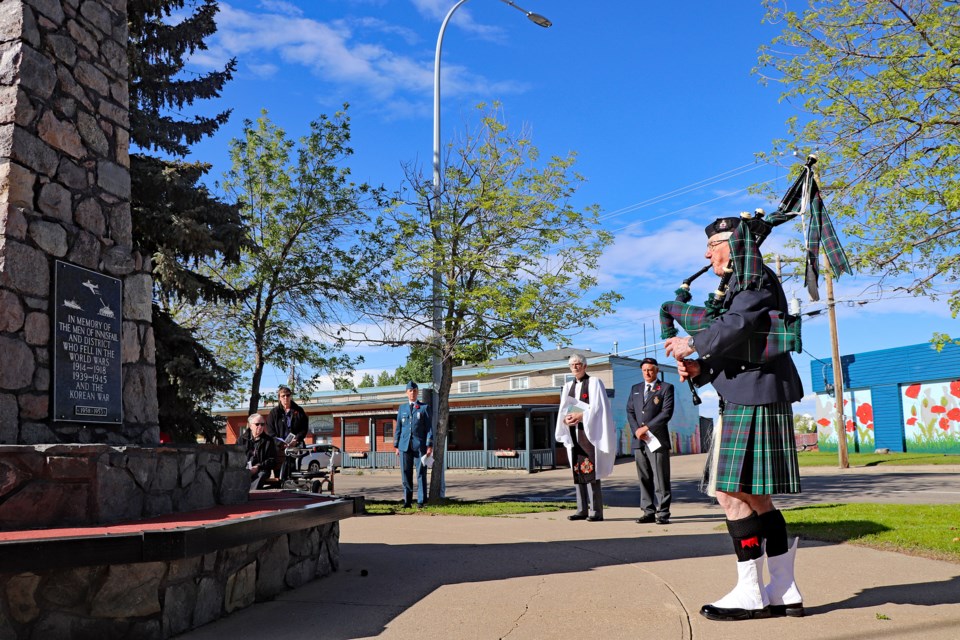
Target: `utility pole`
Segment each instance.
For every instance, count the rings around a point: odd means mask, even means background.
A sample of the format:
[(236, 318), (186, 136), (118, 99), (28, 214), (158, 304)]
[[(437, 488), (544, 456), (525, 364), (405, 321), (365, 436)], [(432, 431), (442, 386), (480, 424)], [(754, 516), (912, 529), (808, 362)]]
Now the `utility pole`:
[(844, 387), (838, 340), (833, 283), (833, 274), (827, 259), (824, 255), (823, 268), (827, 298), (827, 304), (832, 348), (834, 393), (837, 418), (837, 429), (839, 468), (844, 469), (849, 468), (843, 399)]

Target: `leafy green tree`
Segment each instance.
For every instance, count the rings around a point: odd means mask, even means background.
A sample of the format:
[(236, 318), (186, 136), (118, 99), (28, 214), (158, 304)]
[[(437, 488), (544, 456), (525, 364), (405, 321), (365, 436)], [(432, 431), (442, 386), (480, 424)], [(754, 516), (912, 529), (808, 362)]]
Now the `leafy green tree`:
[(812, 415), (808, 414), (794, 414), (794, 428), (796, 433), (817, 433), (817, 424)]
[[(219, 8), (215, 0), (130, 0), (128, 4), (129, 41), (127, 50), (130, 69), (129, 93), (131, 142), (137, 151), (130, 155), (132, 224), (134, 240), (139, 251), (152, 259), (157, 302), (153, 306), (153, 327), (155, 343), (160, 426), (178, 441), (194, 441), (198, 433), (209, 441), (218, 440), (222, 421), (206, 411), (213, 394), (229, 389), (235, 377), (200, 342), (193, 326), (179, 324), (173, 317), (181, 301), (194, 302), (201, 298), (212, 301), (229, 299), (230, 293), (195, 270), (198, 260), (236, 260), (243, 237), (238, 209), (217, 199), (200, 181), (211, 166), (183, 161), (193, 143), (216, 132), (230, 114), (226, 110), (211, 117), (182, 115), (194, 102), (216, 98), (236, 67), (231, 59), (222, 70), (199, 74), (185, 74), (186, 62), (194, 51), (205, 49), (205, 40), (216, 31), (215, 16)], [(164, 158), (149, 153), (163, 152)]]
[(363, 375), (360, 381), (356, 386), (359, 388), (372, 387), (376, 386), (376, 382), (372, 374), (368, 372)]
[(432, 380), (432, 350), (422, 345), (414, 344), (411, 348), (406, 362), (395, 369), (394, 373), (381, 372), (377, 379), (377, 386), (387, 386), (405, 384), (410, 381), (429, 384)]
[[(449, 400), (454, 362), (482, 362), (505, 353), (541, 349), (543, 342), (567, 344), (568, 334), (591, 326), (592, 319), (609, 312), (619, 296), (612, 292), (594, 293), (598, 257), (613, 238), (597, 228), (597, 207), (578, 210), (570, 202), (583, 177), (573, 173), (574, 155), (543, 161), (527, 136), (510, 134), (496, 111), (481, 106), (481, 123), (476, 132), (451, 147), (438, 199), (429, 180), (407, 168), (407, 185), (367, 238), (374, 262), (362, 271), (371, 275), (354, 289), (356, 301), (363, 306), (363, 318), (377, 326), (376, 334), (355, 331), (352, 337), (387, 345), (409, 345), (441, 360), (434, 469), (442, 469), (449, 422)], [(440, 496), (440, 474), (431, 476), (431, 501)], [(422, 368), (403, 372), (416, 380), (427, 376)], [(434, 337), (434, 299), (437, 305), (440, 332)]]
[[(324, 342), (321, 332), (359, 277), (354, 262), (361, 250), (354, 246), (359, 226), (369, 221), (363, 207), (377, 203), (378, 191), (352, 182), (343, 163), (351, 155), (349, 119), (343, 111), (331, 117), (323, 116), (310, 124), (309, 132), (296, 144), (264, 114), (255, 122), (245, 121), (242, 137), (230, 142), (232, 167), (222, 184), (228, 196), (240, 204), (248, 236), (237, 265), (205, 264), (204, 275), (232, 291), (238, 298), (233, 305), (204, 305), (198, 313), (216, 352), (233, 370), (244, 372), (243, 383), (249, 386), (249, 413), (256, 411), (260, 403), (260, 388), (264, 367), (270, 365), (285, 371), (303, 366), (316, 372), (329, 371), (336, 379), (356, 363), (338, 351), (343, 341)], [(317, 380), (314, 376), (293, 391), (299, 395), (308, 393)]]
[(870, 269), (891, 280), (894, 288), (920, 296), (945, 297), (955, 318), (960, 308), (960, 93), (960, 76), (957, 72), (960, 49), (960, 4), (953, 0), (809, 0), (807, 9), (797, 14), (779, 0), (764, 0), (767, 22), (783, 25), (782, 35), (760, 50), (758, 71), (768, 80), (784, 86), (782, 99), (795, 104), (805, 115), (789, 119), (789, 139), (774, 141), (774, 152), (793, 149), (818, 152), (829, 182), (823, 186), (830, 192), (831, 210), (854, 241), (848, 246), (862, 269)]

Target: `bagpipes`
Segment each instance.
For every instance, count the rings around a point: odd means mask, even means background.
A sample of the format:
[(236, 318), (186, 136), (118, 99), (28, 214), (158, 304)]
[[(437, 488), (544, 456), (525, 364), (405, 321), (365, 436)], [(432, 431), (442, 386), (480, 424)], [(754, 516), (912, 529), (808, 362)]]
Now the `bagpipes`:
[[(812, 301), (819, 300), (817, 285), (819, 274), (818, 257), (821, 244), (835, 275), (852, 272), (824, 206), (813, 170), (817, 156), (810, 155), (795, 182), (787, 192), (774, 214), (767, 216), (759, 209), (753, 214), (743, 212), (729, 239), (731, 257), (717, 288), (707, 299), (704, 306), (691, 305), (690, 283), (709, 269), (708, 265), (683, 281), (675, 293), (676, 299), (662, 304), (660, 310), (661, 338), (668, 339), (678, 335), (677, 324), (692, 336), (710, 327), (726, 310), (725, 303), (731, 278), (735, 273), (737, 290), (759, 289), (765, 276), (759, 247), (772, 229), (800, 215), (809, 214), (810, 218), (806, 238), (806, 285)], [(802, 352), (800, 316), (775, 309), (769, 313), (769, 321), (755, 328), (753, 336), (724, 353), (724, 357), (754, 363), (764, 363), (792, 351)], [(700, 404), (693, 381), (689, 380), (694, 404)]]

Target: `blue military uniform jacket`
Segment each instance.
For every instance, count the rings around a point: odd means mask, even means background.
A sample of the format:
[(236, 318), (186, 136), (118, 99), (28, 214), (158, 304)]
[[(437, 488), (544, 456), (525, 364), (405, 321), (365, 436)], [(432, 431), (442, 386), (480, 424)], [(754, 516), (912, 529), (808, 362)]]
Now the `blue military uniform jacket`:
[(653, 391), (645, 402), (644, 397), (645, 382), (632, 386), (627, 402), (627, 415), (632, 435), (642, 425), (646, 425), (666, 450), (671, 450), (668, 423), (672, 417), (674, 406), (674, 389), (672, 384), (656, 380)]
[(412, 411), (409, 403), (401, 404), (398, 411), (394, 433), (394, 446), (401, 451), (416, 451), (422, 455), (426, 453), (427, 447), (433, 447), (433, 436), (431, 410), (428, 404), (416, 402)]
[(796, 402), (802, 398), (803, 390), (799, 375), (789, 353), (762, 364), (754, 363), (724, 357), (724, 353), (750, 337), (753, 332), (769, 324), (769, 311), (774, 310), (787, 311), (787, 301), (777, 277), (769, 267), (764, 266), (763, 287), (759, 290), (735, 291), (736, 283), (731, 283), (727, 301), (728, 309), (710, 327), (696, 334), (694, 338), (702, 373), (693, 381), (700, 386), (711, 382), (723, 400), (740, 405), (762, 405), (777, 402)]

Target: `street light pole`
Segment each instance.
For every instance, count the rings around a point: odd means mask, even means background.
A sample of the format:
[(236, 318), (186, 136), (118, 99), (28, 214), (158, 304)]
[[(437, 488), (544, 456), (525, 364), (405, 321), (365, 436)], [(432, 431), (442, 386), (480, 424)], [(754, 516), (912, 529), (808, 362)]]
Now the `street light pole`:
[[(446, 28), (455, 11), (469, 0), (458, 0), (447, 13), (441, 24), (436, 45), (434, 71), (432, 168), (433, 172), (433, 201), (429, 208), (434, 224), (441, 224), (437, 218), (440, 210), (441, 182), (440, 155), (441, 151), (440, 132), (440, 102), (441, 54), (443, 40)], [(435, 347), (432, 358), (432, 384), (434, 396), (432, 404), (434, 419), (434, 429), (439, 416), (439, 392), (442, 374), (442, 365), (439, 353), (442, 317), (440, 303), (441, 284), (439, 271), (435, 265), (433, 270), (432, 295), (432, 326), (434, 334)], [(524, 13), (530, 21), (544, 28), (552, 26), (551, 21), (539, 14), (525, 10), (511, 0), (500, 0), (506, 4)], [(446, 456), (442, 455), (444, 463), (441, 468), (441, 475), (446, 464)]]

